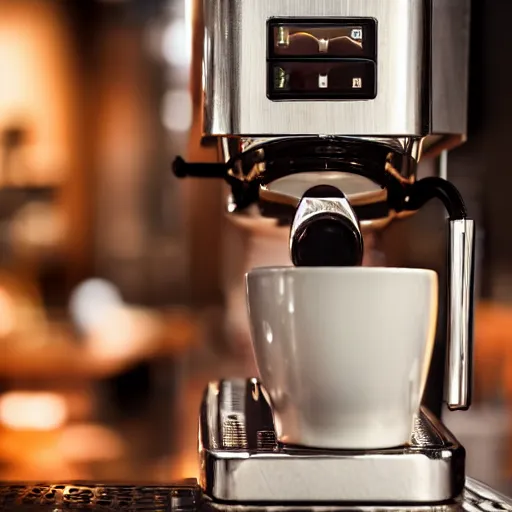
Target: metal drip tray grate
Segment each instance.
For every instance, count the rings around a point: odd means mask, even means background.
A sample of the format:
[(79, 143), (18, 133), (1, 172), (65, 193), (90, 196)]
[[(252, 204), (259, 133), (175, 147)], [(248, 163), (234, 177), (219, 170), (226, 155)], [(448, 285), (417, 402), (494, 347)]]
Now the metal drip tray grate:
[(298, 447), (285, 448), (277, 444), (271, 408), (260, 384), (256, 379), (222, 381), (209, 384), (202, 403), (200, 421), (201, 485), (211, 499), (221, 502), (282, 504), (287, 503), (397, 503), (419, 504), (446, 503), (459, 497), (464, 489), (465, 451), (453, 435), (426, 410), (422, 410), (408, 446), (390, 449), (352, 452), (347, 451), (306, 449)]

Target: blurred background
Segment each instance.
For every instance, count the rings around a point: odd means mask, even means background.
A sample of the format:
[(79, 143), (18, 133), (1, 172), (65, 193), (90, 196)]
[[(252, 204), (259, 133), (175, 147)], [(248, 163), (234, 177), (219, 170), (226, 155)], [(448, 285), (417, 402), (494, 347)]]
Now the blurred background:
[[(288, 263), (285, 233), (281, 230), (258, 232), (232, 225), (224, 216), (225, 190), (220, 182), (175, 179), (169, 165), (178, 153), (195, 162), (216, 159), (215, 148), (200, 146), (199, 97), (189, 84), (201, 69), (191, 69), (192, 47), (203, 43), (192, 38), (192, 27), (197, 21), (194, 0), (0, 0), (0, 480), (67, 480), (72, 479), (165, 482), (196, 475), (196, 417), (206, 381), (224, 376), (255, 375), (249, 346), (242, 275), (252, 266)], [(512, 176), (508, 136), (512, 119), (512, 99), (502, 65), (502, 50), (512, 46), (508, 21), (512, 16), (512, 2), (474, 1), (469, 140), (462, 148), (423, 164), (425, 174), (440, 168), (460, 189), (479, 228), (476, 319), (475, 404), (471, 412), (445, 414), (444, 420), (467, 447), (469, 474), (512, 494)], [(412, 220), (406, 238), (395, 227), (374, 240), (373, 261), (430, 267), (444, 273), (444, 216), (438, 205), (431, 205)]]

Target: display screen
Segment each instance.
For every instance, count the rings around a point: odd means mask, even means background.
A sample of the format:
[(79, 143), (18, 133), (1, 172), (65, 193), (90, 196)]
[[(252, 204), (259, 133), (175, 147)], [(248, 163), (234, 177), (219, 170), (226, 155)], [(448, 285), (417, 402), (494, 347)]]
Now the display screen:
[(274, 18), (268, 21), (267, 84), (267, 96), (273, 100), (307, 100), (311, 99), (342, 100), (374, 99), (377, 93), (377, 25), (375, 20), (370, 18), (358, 19), (316, 20), (281, 19)]

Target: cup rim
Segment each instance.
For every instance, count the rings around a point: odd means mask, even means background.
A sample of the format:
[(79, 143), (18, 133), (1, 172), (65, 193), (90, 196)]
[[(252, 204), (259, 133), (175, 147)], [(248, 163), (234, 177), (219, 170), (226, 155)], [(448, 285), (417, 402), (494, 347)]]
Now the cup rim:
[(267, 266), (263, 267), (258, 267), (251, 270), (245, 274), (246, 277), (277, 274), (321, 274), (319, 275), (328, 274), (334, 275), (353, 274), (395, 274), (418, 275), (430, 275), (437, 278), (438, 276), (437, 272), (431, 269), (400, 267), (367, 267), (363, 266), (341, 267), (305, 267), (283, 266)]

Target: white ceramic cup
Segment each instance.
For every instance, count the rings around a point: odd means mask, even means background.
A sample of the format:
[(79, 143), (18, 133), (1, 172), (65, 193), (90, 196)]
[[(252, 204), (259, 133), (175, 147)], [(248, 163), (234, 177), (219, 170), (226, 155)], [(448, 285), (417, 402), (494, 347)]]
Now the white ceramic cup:
[(434, 271), (419, 269), (362, 267), (314, 268), (275, 267), (254, 269), (246, 275), (249, 314), (253, 346), (262, 384), (270, 396), (278, 440), (282, 443), (321, 448), (342, 449), (379, 449), (403, 445), (409, 442), (415, 418), (418, 414), (428, 372), (434, 340), (437, 314), (437, 276)]

